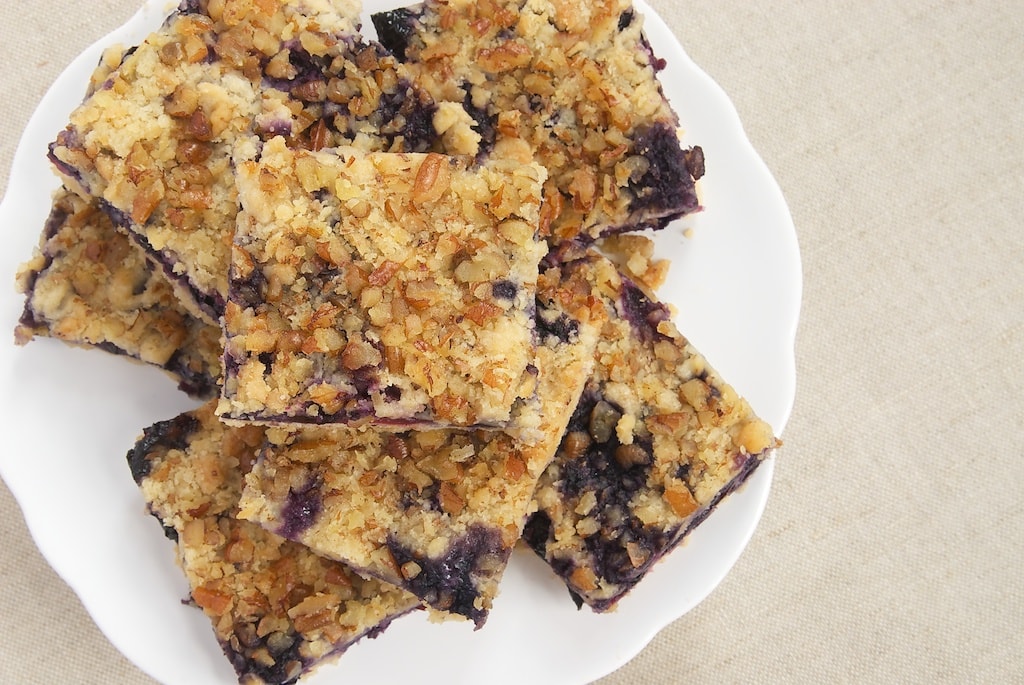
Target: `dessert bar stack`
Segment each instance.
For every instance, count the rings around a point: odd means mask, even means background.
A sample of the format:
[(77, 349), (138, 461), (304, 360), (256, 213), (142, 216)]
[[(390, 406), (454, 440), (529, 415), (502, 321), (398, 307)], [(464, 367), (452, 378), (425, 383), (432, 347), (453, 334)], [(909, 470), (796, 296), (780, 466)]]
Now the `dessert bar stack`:
[(699, 208), (696, 183), (704, 171), (702, 150), (680, 146), (678, 116), (665, 99), (656, 74), (664, 66), (643, 37), (641, 16), (624, 0), (448, 0), (395, 9), (373, 16), (380, 43), (359, 34), (359, 6), (347, 0), (184, 0), (160, 28), (134, 49), (106, 52), (80, 104), (49, 150), (62, 182), (36, 254), (18, 274), (27, 302), (15, 336), (21, 345), (38, 335), (112, 352), (160, 367), (203, 405), (146, 429), (127, 456), (131, 474), (175, 549), (191, 589), (188, 602), (204, 612), (241, 683), (288, 683), (414, 609), (484, 625), (516, 545), (532, 548), (566, 584), (576, 603), (607, 612), (779, 444), (767, 426), (672, 325), (670, 312), (653, 294), (667, 272), (639, 231), (660, 228)]

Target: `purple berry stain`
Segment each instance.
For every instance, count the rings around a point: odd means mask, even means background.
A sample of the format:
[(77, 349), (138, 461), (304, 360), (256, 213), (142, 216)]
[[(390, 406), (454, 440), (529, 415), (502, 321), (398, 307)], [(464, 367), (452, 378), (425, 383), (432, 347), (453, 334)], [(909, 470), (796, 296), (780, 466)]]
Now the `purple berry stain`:
[(319, 480), (314, 478), (309, 481), (306, 486), (299, 490), (292, 490), (289, 494), (281, 513), (282, 522), (277, 531), (280, 536), (294, 540), (310, 527), (318, 517), (322, 508), (322, 500)]

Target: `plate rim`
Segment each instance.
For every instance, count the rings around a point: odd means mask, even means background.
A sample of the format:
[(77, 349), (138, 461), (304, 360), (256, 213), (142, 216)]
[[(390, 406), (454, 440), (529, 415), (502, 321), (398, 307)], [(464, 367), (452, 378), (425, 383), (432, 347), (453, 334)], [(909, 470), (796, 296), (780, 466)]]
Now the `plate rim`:
[[(724, 111), (725, 124), (733, 130), (736, 150), (746, 156), (745, 162), (754, 167), (779, 211), (777, 218), (783, 225), (783, 237), (790, 242), (789, 250), (795, 255), (795, 270), (788, 274), (791, 294), (783, 337), (788, 354), (785, 360), (789, 367), (785, 375), (791, 380), (791, 387), (784, 388), (785, 398), (778, 414), (770, 422), (780, 436), (792, 413), (796, 395), (795, 350), (803, 288), (799, 248), (795, 226), (780, 187), (768, 167), (750, 142), (735, 106), (718, 83), (690, 58), (678, 39), (657, 12), (645, 0), (634, 0), (635, 7), (644, 16), (645, 31), (660, 56), (665, 52), (662, 42), (669, 40), (678, 52), (672, 59), (683, 59), (669, 67), (675, 69), (685, 69), (704, 81), (704, 86), (716, 99), (714, 107)], [(24, 191), (22, 181), (14, 172), (40, 154), (30, 148), (31, 132), (38, 128), (42, 111), (67, 98), (60, 91), (69, 74), (95, 63), (104, 48), (132, 33), (148, 33), (167, 13), (165, 0), (148, 0), (124, 23), (92, 43), (65, 67), (50, 86), (30, 115), (12, 158), (8, 187), (0, 206), (0, 218), (7, 219), (14, 211), (17, 194)], [(614, 663), (604, 663), (590, 672), (577, 674), (586, 682), (606, 675), (626, 664), (648, 645), (652, 639), (668, 625), (690, 611), (710, 595), (730, 571), (748, 545), (763, 515), (771, 489), (776, 457), (772, 456), (758, 469), (752, 482), (756, 487), (746, 486), (744, 491), (755, 512), (743, 534), (736, 553), (720, 576), (680, 613), (673, 616), (663, 615), (648, 625), (642, 638), (631, 642), (631, 648), (617, 655)], [(33, 520), (29, 515), (31, 495), (23, 490), (23, 482), (7, 477), (11, 471), (7, 458), (0, 457), (0, 473), (19, 506), (33, 542), (53, 570), (74, 592), (92, 620), (109, 642), (142, 671), (155, 678), (161, 677), (147, 668), (125, 648), (122, 637), (98, 618), (93, 606), (96, 598), (88, 597), (74, 571), (65, 567), (54, 550), (60, 542), (45, 533), (37, 517)], [(320, 670), (306, 682), (320, 682)], [(14, 258), (19, 261), (29, 256), (18, 254)], [(205, 638), (212, 638), (207, 625)], [(384, 3), (371, 0), (368, 5)], [(54, 189), (60, 183), (54, 178)]]

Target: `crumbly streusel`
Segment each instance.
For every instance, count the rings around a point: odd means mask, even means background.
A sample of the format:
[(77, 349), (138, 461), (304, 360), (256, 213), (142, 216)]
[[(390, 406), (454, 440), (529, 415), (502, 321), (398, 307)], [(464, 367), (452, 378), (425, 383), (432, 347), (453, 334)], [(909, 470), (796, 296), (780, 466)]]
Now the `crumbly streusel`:
[(600, 292), (609, 317), (597, 347), (595, 366), (562, 440), (555, 460), (543, 475), (534, 497), (537, 507), (523, 538), (565, 581), (572, 593), (600, 612), (611, 609), (654, 565), (704, 519), (721, 499), (743, 482), (778, 444), (769, 425), (755, 416), (747, 402), (710, 367), (703, 356), (674, 328), (666, 306), (650, 299), (603, 257), (593, 256), (568, 266), (571, 279)]
[(258, 427), (230, 428), (217, 421), (210, 403), (201, 408), (149, 427), (127, 458), (152, 514), (162, 523), (168, 536), (177, 543), (179, 562), (190, 584), (190, 599), (210, 620), (219, 643), (244, 685), (292, 683), (325, 661), (335, 658), (363, 636), (376, 636), (396, 618), (420, 606), (417, 598), (385, 583), (360, 577), (342, 564), (313, 554), (310, 550), (235, 517), (244, 471), (251, 466), (264, 435)]
[(627, 0), (432, 0), (372, 17), (381, 41), (403, 60), (416, 81), (437, 101), (460, 103), (475, 118), (483, 152), (500, 156), (532, 154), (549, 172), (543, 230), (553, 244), (577, 238), (586, 243), (611, 232), (663, 227), (674, 218), (699, 209), (694, 180), (703, 174), (703, 154), (700, 148), (682, 150), (677, 131), (679, 121), (663, 94), (656, 74), (664, 65), (654, 54), (642, 32), (642, 18)]
[(220, 329), (196, 318), (183, 308), (166, 278), (127, 237), (114, 228), (107, 216), (96, 206), (63, 189), (57, 193), (36, 255), (19, 270), (19, 289), (27, 296), (24, 310), (15, 332), (16, 341), (23, 345), (37, 335), (53, 337), (72, 344), (93, 347), (120, 354), (163, 368), (179, 382), (179, 387), (191, 395), (210, 398), (217, 392), (221, 366)]
[[(291, 145), (316, 149), (344, 143), (375, 149), (425, 150), (443, 139), (433, 123), (439, 109), (400, 74), (397, 63), (381, 46), (365, 41), (355, 33), (359, 3), (322, 0), (232, 0), (228, 2), (184, 0), (163, 26), (125, 56), (122, 62), (71, 115), (70, 123), (51, 146), (50, 157), (69, 188), (84, 197), (97, 197), (116, 223), (175, 275), (195, 312), (215, 324), (224, 307), (231, 238), (238, 204), (230, 161), (234, 143), (240, 135), (287, 136)], [(467, 120), (450, 113), (443, 121), (448, 140), (466, 147)]]
[[(237, 161), (236, 176), (241, 205), (234, 242), (229, 300), (224, 316), (226, 373), (220, 415), (229, 419), (276, 423), (363, 423), (400, 428), (419, 426), (503, 427), (511, 420), (514, 403), (533, 394), (533, 311), (539, 261), (547, 248), (536, 237), (544, 170), (536, 165), (494, 160), (469, 168), (466, 159), (431, 153), (364, 153), (351, 147), (313, 151), (289, 149), (280, 137), (263, 144), (258, 160)], [(242, 154), (257, 155), (255, 143)]]
[(543, 439), (530, 446), (499, 432), (425, 431), (395, 434), (318, 428), (294, 432), (272, 429), (259, 463), (248, 477), (240, 514), (364, 572), (404, 587), (438, 610), (471, 618), (481, 626), (498, 590), (498, 583), (509, 557), (522, 532), (537, 480), (549, 463), (593, 363), (593, 349), (605, 312), (589, 290), (563, 287), (558, 268), (542, 275), (538, 304), (539, 421)]

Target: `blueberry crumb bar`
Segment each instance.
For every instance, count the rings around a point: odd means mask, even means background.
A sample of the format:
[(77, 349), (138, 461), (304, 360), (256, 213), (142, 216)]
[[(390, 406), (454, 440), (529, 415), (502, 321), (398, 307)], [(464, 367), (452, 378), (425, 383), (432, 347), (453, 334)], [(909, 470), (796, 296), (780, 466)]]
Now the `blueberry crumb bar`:
[(703, 151), (698, 147), (682, 149), (678, 134), (679, 119), (665, 98), (656, 74), (665, 64), (655, 56), (642, 31), (642, 18), (627, 0), (429, 0), (421, 4), (372, 15), (379, 39), (404, 61), (417, 82), (438, 102), (461, 103), (476, 121), (481, 140), (481, 155), (531, 153), (549, 172), (543, 230), (553, 244), (578, 238), (585, 244), (610, 233), (666, 226), (670, 221), (700, 208), (694, 183), (704, 172)]
[(593, 362), (593, 351), (605, 312), (584, 282), (576, 289), (563, 287), (558, 269), (543, 273), (537, 302), (539, 395), (542, 440), (529, 446), (497, 431), (423, 431), (394, 434), (321, 428), (290, 432), (271, 428), (261, 459), (248, 477), (241, 504), (241, 515), (332, 558), (340, 559), (361, 571), (408, 589), (436, 610), (473, 619), (478, 627), (484, 623), (510, 554), (522, 533), (537, 480), (550, 461)]
[(602, 294), (609, 316), (597, 347), (595, 369), (571, 418), (554, 462), (543, 475), (534, 498), (538, 508), (528, 523), (523, 539), (564, 579), (574, 598), (598, 611), (609, 611), (658, 561), (700, 523), (723, 498), (742, 484), (778, 444), (769, 425), (755, 416), (747, 402), (726, 383), (670, 322), (668, 308), (647, 296), (604, 258), (593, 256), (567, 267), (574, 277), (586, 281)]
[(438, 154), (363, 152), (350, 147), (313, 151), (290, 149), (280, 137), (259, 146), (257, 141), (238, 154), (260, 157), (235, 164), (241, 206), (233, 246), (228, 307), (225, 311), (225, 378), (220, 413), (225, 419), (271, 423), (362, 424), (401, 427), (506, 427), (518, 401), (530, 398), (535, 387), (533, 313), (539, 263), (547, 247), (536, 238), (544, 170), (537, 165), (495, 160), (469, 168), (466, 158)]
[[(69, 189), (84, 197), (95, 197), (119, 227), (129, 232), (188, 297), (187, 304), (213, 324), (217, 322), (225, 304), (230, 245), (238, 205), (230, 162), (234, 143), (242, 135), (286, 136), (292, 146), (318, 148), (344, 143), (379, 149), (425, 150), (441, 139), (433, 121), (440, 108), (423, 96), (399, 73), (397, 61), (380, 46), (365, 41), (354, 32), (359, 3), (343, 0), (234, 0), (230, 2), (185, 0), (160, 28), (133, 50), (70, 116), (70, 122), (50, 146), (50, 158)], [(440, 120), (450, 138), (466, 127), (450, 109)]]
[(196, 318), (181, 307), (169, 283), (125, 235), (119, 232), (96, 206), (63, 189), (56, 194), (36, 255), (19, 270), (18, 287), (26, 296), (24, 310), (14, 334), (17, 342), (24, 345), (35, 336), (48, 336), (75, 345), (88, 346), (123, 355), (162, 368), (178, 381), (181, 390), (195, 397), (208, 398), (217, 393), (221, 366), (220, 329)]
[(129, 466), (150, 511), (161, 523), (168, 538), (176, 542), (179, 562), (190, 584), (190, 601), (209, 618), (219, 643), (243, 685), (292, 683), (325, 661), (335, 658), (363, 636), (375, 637), (396, 618), (419, 607), (418, 599), (392, 586), (358, 576), (342, 564), (315, 555), (307, 549), (235, 517), (244, 471), (250, 467), (263, 436), (259, 427), (230, 428), (217, 421), (210, 403), (199, 409), (150, 426), (128, 454)]

